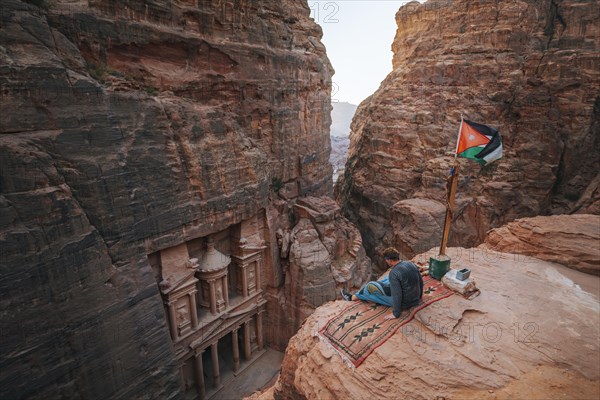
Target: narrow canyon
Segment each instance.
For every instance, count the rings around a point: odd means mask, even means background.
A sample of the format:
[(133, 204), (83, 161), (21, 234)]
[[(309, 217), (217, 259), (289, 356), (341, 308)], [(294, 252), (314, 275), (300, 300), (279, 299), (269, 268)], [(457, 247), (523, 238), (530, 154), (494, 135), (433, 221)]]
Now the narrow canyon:
[(303, 320), (319, 305), (335, 299), (341, 287), (358, 288), (372, 272), (358, 230), (342, 216), (340, 208), (332, 199), (332, 171), (329, 161), (330, 90), (333, 71), (320, 40), (321, 28), (309, 18), (310, 8), (303, 1), (71, 1), (25, 2), (10, 0), (2, 3), (0, 41), (2, 104), (0, 134), (2, 346), (0, 393), (1, 398), (209, 398), (227, 383), (225, 378), (260, 356), (267, 347), (282, 351)]
[[(271, 351), (286, 352), (275, 384), (250, 396), (254, 399), (474, 398), (597, 398), (600, 394), (600, 7), (598, 0), (432, 0), (403, 4), (395, 15), (398, 31), (389, 41), (394, 55), (392, 71), (374, 94), (361, 102), (351, 123), (348, 160), (333, 184), (331, 125), (332, 66), (307, 0), (3, 0), (0, 13), (0, 339), (0, 399), (220, 399), (242, 373)], [(404, 257), (424, 266), (439, 244), (446, 203), (446, 184), (461, 115), (499, 128), (504, 142), (504, 158), (484, 167), (462, 159), (449, 250), (453, 265), (470, 268), (482, 294), (471, 300), (454, 295), (422, 310), (354, 369), (319, 335), (320, 328), (349, 305), (340, 297), (340, 289), (353, 291), (385, 272), (382, 249), (395, 245)]]

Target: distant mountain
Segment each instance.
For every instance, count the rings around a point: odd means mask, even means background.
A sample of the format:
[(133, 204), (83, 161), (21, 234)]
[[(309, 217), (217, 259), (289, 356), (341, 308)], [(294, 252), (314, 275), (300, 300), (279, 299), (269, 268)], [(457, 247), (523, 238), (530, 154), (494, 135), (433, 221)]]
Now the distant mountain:
[(332, 123), (330, 133), (332, 151), (331, 149), (330, 162), (333, 167), (333, 181), (335, 182), (344, 169), (345, 164), (347, 157), (349, 142), (350, 125), (355, 112), (358, 106), (345, 102), (336, 102), (332, 104), (333, 108), (331, 113)]
[(349, 146), (349, 137), (331, 136), (331, 147), (330, 162), (333, 168), (333, 182), (335, 183), (338, 177), (344, 170), (345, 164), (347, 159), (347, 155)]
[(334, 102), (332, 104), (333, 108), (331, 113), (332, 123), (330, 132), (330, 136), (344, 137), (348, 137), (350, 132), (350, 125), (355, 112), (358, 106), (347, 102)]

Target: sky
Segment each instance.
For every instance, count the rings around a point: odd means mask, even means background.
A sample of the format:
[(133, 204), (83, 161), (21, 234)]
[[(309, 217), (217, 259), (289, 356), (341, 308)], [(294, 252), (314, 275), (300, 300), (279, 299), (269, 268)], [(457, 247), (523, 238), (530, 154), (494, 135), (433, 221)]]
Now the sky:
[(317, 1), (308, 0), (308, 4), (311, 9), (311, 16), (322, 27), (324, 35), (322, 41), (326, 46), (328, 56), (336, 72), (332, 79), (332, 102), (347, 102), (358, 105), (361, 101), (375, 92), (383, 80), (392, 69), (392, 55), (391, 47), (396, 31), (395, 14), (402, 5), (410, 2), (405, 0), (351, 0)]

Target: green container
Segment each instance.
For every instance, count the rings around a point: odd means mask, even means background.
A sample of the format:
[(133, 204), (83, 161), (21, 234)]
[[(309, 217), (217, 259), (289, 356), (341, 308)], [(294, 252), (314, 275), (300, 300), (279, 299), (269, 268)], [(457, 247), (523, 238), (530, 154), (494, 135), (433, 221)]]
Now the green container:
[(444, 275), (449, 271), (451, 258), (445, 255), (439, 255), (435, 257), (430, 257), (429, 264), (429, 273), (431, 277), (437, 280), (441, 280)]

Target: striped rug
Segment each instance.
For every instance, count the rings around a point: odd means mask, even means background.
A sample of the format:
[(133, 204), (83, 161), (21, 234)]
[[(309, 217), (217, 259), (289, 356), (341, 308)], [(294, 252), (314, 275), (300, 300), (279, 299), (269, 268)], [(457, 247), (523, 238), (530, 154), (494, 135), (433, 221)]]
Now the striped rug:
[(428, 276), (423, 277), (424, 284), (423, 303), (407, 312), (403, 312), (400, 318), (395, 318), (385, 321), (384, 317), (392, 312), (390, 307), (370, 302), (356, 301), (330, 320), (319, 332), (341, 355), (343, 359), (347, 360), (357, 367), (379, 346), (387, 340), (403, 325), (411, 321), (418, 311), (437, 301), (448, 297), (454, 293), (448, 289), (440, 282)]

